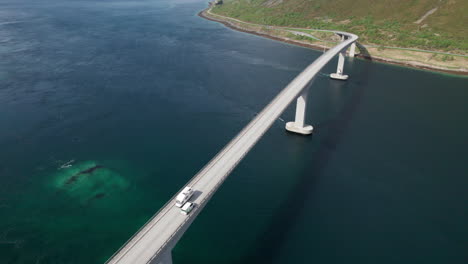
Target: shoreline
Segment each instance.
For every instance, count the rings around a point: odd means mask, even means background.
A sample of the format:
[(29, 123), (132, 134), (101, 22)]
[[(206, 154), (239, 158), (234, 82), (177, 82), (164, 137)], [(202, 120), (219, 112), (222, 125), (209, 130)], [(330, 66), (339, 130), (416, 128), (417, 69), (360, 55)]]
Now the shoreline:
[[(329, 47), (305, 42), (288, 38), (272, 35), (266, 33), (248, 29), (239, 26), (229, 21), (224, 20), (219, 18), (214, 18), (205, 12), (210, 8), (206, 8), (198, 13), (197, 15), (205, 19), (223, 24), (223, 25), (234, 30), (251, 34), (294, 45), (321, 51), (324, 49), (329, 49)], [(368, 56), (361, 54), (356, 54), (355, 57), (361, 58), (366, 60), (379, 62), (389, 64), (424, 70), (434, 72), (444, 73), (453, 75), (462, 76), (468, 76), (468, 71), (456, 70), (451, 70), (442, 68), (435, 66), (423, 65), (422, 63), (410, 62), (405, 62), (384, 58), (372, 56)]]

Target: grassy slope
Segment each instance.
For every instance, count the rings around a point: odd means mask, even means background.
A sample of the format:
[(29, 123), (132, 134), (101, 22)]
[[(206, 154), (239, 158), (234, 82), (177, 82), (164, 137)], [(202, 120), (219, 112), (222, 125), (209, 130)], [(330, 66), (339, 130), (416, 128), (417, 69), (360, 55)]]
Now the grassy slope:
[[(358, 34), (362, 42), (366, 44), (384, 45), (454, 52), (464, 54), (468, 53), (468, 1), (464, 0), (225, 0), (223, 5), (215, 7), (212, 12), (256, 23), (283, 26), (291, 26), (342, 30)], [(420, 25), (413, 23), (434, 7), (438, 7), (438, 11), (427, 17)]]

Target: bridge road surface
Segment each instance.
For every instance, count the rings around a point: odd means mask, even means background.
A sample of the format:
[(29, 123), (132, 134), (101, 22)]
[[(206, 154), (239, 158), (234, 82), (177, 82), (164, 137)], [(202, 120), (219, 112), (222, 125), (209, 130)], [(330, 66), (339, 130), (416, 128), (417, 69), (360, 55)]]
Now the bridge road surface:
[(175, 207), (175, 197), (178, 193), (164, 206), (131, 238), (105, 263), (133, 264), (150, 263), (161, 258), (163, 254), (170, 254), (172, 249), (188, 227), (230, 173), (277, 119), (293, 100), (297, 98), (303, 90), (307, 88), (312, 82), (317, 73), (336, 55), (357, 40), (357, 36), (346, 32), (336, 32), (337, 34), (346, 36), (348, 38), (325, 53), (317, 59), (302, 72), (285, 88), (233, 139), (198, 173), (184, 186), (191, 186), (195, 192), (190, 201), (196, 203), (195, 207), (189, 215), (182, 215), (180, 208)]

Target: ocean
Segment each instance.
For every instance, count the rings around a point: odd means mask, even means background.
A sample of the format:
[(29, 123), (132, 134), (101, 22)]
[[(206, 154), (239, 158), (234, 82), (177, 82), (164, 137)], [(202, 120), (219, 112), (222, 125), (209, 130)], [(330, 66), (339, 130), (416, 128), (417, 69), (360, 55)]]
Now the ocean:
[[(42, 0), (0, 0), (0, 263), (103, 263), (296, 76), (323, 53), (232, 30), (196, 16), (208, 3), (200, 0)], [(306, 137), (285, 132), (284, 125), (295, 117), (293, 103), (229, 177), (173, 250), (174, 263), (337, 263), (434, 263), (467, 264), (468, 206), (468, 91), (466, 78), (378, 63), (355, 58), (346, 60), (344, 72), (351, 77), (345, 82), (330, 80), (327, 75), (336, 69), (336, 60), (325, 67), (309, 91), (308, 123), (314, 126), (314, 134)]]

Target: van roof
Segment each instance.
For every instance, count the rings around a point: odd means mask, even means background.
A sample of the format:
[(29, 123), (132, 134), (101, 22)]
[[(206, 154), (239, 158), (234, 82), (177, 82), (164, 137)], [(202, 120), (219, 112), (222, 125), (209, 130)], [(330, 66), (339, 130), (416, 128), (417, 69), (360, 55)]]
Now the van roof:
[(181, 193), (177, 195), (176, 200), (180, 200), (180, 201), (184, 199), (186, 195), (183, 193)]
[(189, 208), (192, 204), (191, 202), (187, 202), (187, 204), (186, 202), (182, 208), (182, 210), (185, 210)]

